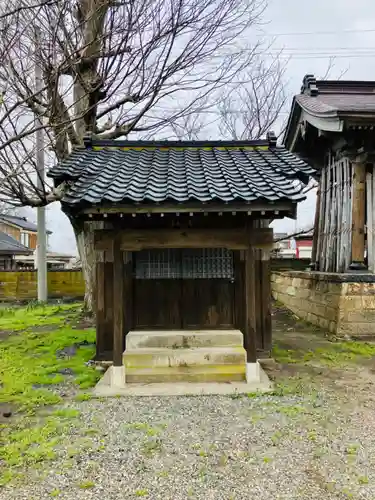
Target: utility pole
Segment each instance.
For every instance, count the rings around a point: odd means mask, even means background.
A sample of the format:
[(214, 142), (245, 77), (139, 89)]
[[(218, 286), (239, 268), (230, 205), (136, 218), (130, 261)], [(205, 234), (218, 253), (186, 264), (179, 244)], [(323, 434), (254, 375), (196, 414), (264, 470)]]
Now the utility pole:
[[(47, 284), (47, 265), (46, 246), (47, 242), (46, 233), (46, 210), (44, 206), (37, 208), (37, 240), (36, 257), (37, 281), (38, 301), (46, 302), (48, 297)], [(35, 114), (36, 140), (36, 154), (37, 188), (39, 193), (43, 193), (44, 189), (45, 173), (44, 140), (44, 131), (42, 127), (43, 123), (42, 119)], [(41, 58), (41, 36), (39, 28), (36, 28), (35, 33), (35, 86), (36, 92), (41, 91), (43, 87), (43, 81), (42, 72), (40, 64)]]

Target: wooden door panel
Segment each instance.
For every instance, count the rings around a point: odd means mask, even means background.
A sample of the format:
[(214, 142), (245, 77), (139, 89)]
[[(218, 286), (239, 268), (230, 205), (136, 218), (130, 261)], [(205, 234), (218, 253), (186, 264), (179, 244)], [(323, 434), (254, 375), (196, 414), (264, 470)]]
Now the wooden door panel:
[(140, 329), (181, 329), (182, 322), (181, 315), (181, 280), (171, 279), (138, 279), (133, 281), (135, 285), (134, 296), (134, 327)]
[(233, 306), (233, 283), (227, 279), (184, 279), (182, 282), (182, 312), (181, 312), (183, 328), (190, 329), (199, 329), (232, 328), (234, 323)]

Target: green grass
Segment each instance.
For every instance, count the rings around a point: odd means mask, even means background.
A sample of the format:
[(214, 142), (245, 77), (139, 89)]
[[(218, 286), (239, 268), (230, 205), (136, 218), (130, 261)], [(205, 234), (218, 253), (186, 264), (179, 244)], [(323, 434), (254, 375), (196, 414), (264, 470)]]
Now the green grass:
[(135, 493), (136, 497), (144, 497), (148, 496), (148, 490), (144, 489), (138, 489), (140, 490), (136, 490)]
[(272, 353), (276, 361), (283, 364), (310, 363), (316, 363), (327, 366), (333, 366), (341, 367), (353, 363), (357, 363), (364, 359), (369, 359), (375, 356), (375, 344), (351, 341), (331, 342), (327, 341), (326, 345), (318, 347), (313, 350), (309, 350), (285, 348), (277, 344), (273, 347)]
[(17, 308), (8, 308), (0, 309), (0, 328), (3, 330), (17, 331), (49, 325), (54, 326), (60, 326), (76, 316), (81, 305), (76, 303), (72, 304), (64, 304), (52, 305), (35, 303), (31, 303), (29, 306)]
[(95, 484), (93, 481), (87, 480), (88, 481), (84, 481), (80, 483), (79, 483), (78, 487), (81, 489), (87, 489), (92, 488), (96, 485)]
[[(10, 404), (17, 418), (1, 426), (0, 439), (0, 486), (12, 480), (26, 467), (37, 466), (44, 462), (55, 458), (57, 449), (70, 427), (77, 424), (79, 412), (73, 408), (49, 408), (62, 402), (62, 398), (53, 390), (55, 385), (67, 380), (79, 388), (87, 388), (93, 386), (100, 376), (100, 372), (84, 364), (94, 356), (95, 329), (79, 330), (74, 329), (68, 324), (78, 317), (80, 306), (76, 304), (51, 306), (38, 304), (25, 308), (0, 310), (0, 329), (18, 332), (0, 341), (0, 403)], [(75, 345), (75, 352), (71, 351), (69, 356), (62, 355), (62, 350)], [(49, 325), (50, 328), (37, 329), (41, 325)], [(88, 399), (87, 394), (82, 399)], [(67, 379), (66, 372), (70, 374)]]

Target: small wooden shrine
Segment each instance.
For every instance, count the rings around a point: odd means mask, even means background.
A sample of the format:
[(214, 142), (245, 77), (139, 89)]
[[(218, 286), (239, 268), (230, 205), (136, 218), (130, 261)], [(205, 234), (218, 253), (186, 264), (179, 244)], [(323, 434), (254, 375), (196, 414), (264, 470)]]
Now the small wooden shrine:
[(301, 93), (295, 96), (284, 139), (286, 147), (291, 151), (297, 153), (317, 169), (319, 183), (315, 217), (312, 259), (312, 270), (337, 273), (375, 271), (375, 175), (374, 171), (375, 149), (375, 82), (355, 81), (318, 81), (311, 75), (306, 75), (303, 81)]
[(114, 366), (121, 366), (128, 332), (136, 330), (158, 331), (240, 329), (243, 335), (248, 363), (255, 363), (260, 354), (269, 353), (271, 346), (271, 305), (269, 251), (273, 245), (273, 234), (267, 223), (272, 219), (296, 216), (297, 203), (304, 199), (303, 187), (314, 170), (284, 148), (276, 145), (276, 137), (270, 133), (267, 140), (255, 141), (162, 142), (86, 140), (85, 147), (73, 151), (69, 158), (50, 171), (56, 185), (69, 181), (70, 187), (61, 204), (70, 218), (81, 217), (89, 224), (105, 221), (105, 229), (95, 230), (95, 246), (97, 254), (97, 359), (113, 360)]

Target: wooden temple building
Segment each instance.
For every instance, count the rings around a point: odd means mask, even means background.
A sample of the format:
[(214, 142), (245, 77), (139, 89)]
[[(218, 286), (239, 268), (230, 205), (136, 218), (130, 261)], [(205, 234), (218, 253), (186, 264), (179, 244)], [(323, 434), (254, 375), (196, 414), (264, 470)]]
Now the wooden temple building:
[[(66, 181), (70, 186), (62, 201), (63, 209), (71, 219), (80, 218), (88, 225), (102, 223), (102, 229), (95, 229), (96, 277), (97, 359), (112, 361), (113, 383), (120, 386), (126, 382), (138, 381), (157, 382), (167, 380), (168, 369), (173, 379), (209, 381), (245, 380), (257, 375), (256, 367), (259, 356), (269, 355), (271, 347), (271, 304), (269, 251), (273, 245), (273, 231), (268, 227), (271, 220), (286, 217), (296, 218), (297, 203), (305, 198), (302, 191), (314, 169), (284, 148), (276, 145), (276, 137), (270, 133), (266, 140), (251, 141), (161, 142), (86, 140), (84, 148), (77, 149), (63, 162), (50, 171), (56, 186)], [(199, 348), (192, 352), (191, 346), (200, 346), (207, 351), (201, 359), (206, 369), (194, 371)], [(161, 362), (168, 347), (169, 366)], [(177, 359), (177, 367), (171, 366), (171, 359)]]
[(298, 154), (316, 168), (319, 184), (315, 217), (312, 259), (312, 270), (339, 273), (352, 272), (375, 271), (375, 178), (374, 171), (375, 149), (375, 82), (355, 81), (318, 81), (311, 75), (306, 75), (303, 81), (301, 93), (295, 96), (284, 139), (285, 145), (289, 150)]
[(309, 272), (286, 272), (272, 276), (273, 295), (300, 317), (329, 331), (338, 337), (361, 339), (373, 339), (375, 335), (375, 155), (375, 82), (353, 81), (318, 81), (311, 75), (305, 75), (300, 93), (294, 97), (291, 111), (284, 138), (286, 148), (299, 156), (315, 168), (318, 184), (311, 265)]

